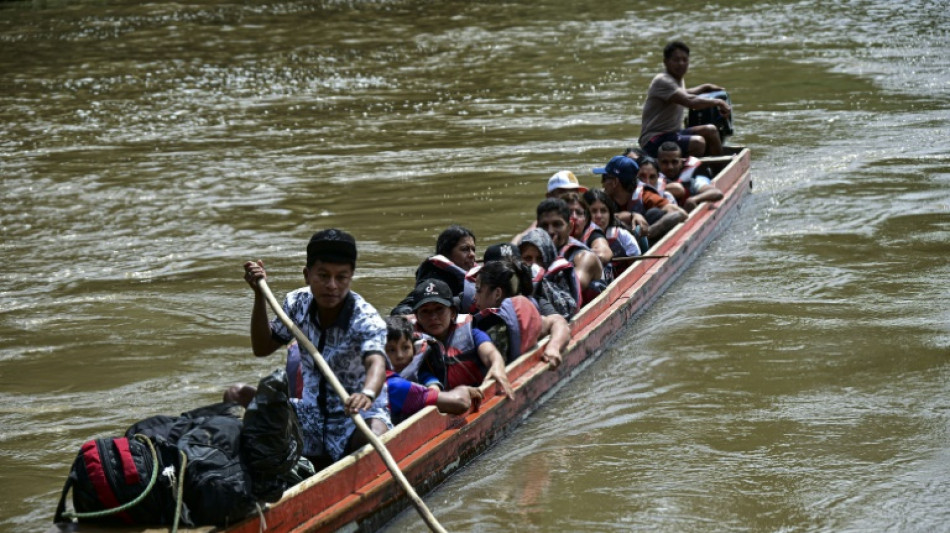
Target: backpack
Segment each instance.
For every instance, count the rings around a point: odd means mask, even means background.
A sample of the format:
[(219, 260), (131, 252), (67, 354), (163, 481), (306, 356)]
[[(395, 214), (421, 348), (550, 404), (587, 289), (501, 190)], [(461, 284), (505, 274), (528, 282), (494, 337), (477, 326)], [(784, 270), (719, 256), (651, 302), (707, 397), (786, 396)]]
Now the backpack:
[[(179, 466), (178, 449), (164, 441), (155, 442), (140, 434), (132, 437), (92, 439), (83, 444), (72, 465), (53, 519), (58, 522), (76, 517), (92, 523), (109, 526), (140, 524), (168, 525), (175, 523), (176, 507), (172, 479)], [(73, 512), (66, 512), (65, 503), (70, 488), (73, 492)], [(186, 512), (183, 522), (191, 526)], [(125, 508), (117, 512), (111, 510)]]
[(533, 280), (534, 286), (534, 294), (547, 300), (559, 314), (569, 320), (579, 310), (581, 302), (580, 286), (573, 271), (573, 265), (560, 257), (550, 264), (548, 270), (538, 269)]

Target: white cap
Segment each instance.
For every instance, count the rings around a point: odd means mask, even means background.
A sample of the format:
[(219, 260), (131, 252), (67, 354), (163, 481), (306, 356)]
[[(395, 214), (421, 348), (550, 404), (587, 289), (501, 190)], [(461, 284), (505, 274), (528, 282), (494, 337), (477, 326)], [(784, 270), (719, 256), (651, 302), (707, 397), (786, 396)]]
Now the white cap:
[(575, 189), (580, 193), (586, 192), (588, 189), (580, 185), (575, 175), (570, 171), (566, 170), (562, 170), (552, 175), (548, 182), (547, 191), (549, 193), (557, 189)]

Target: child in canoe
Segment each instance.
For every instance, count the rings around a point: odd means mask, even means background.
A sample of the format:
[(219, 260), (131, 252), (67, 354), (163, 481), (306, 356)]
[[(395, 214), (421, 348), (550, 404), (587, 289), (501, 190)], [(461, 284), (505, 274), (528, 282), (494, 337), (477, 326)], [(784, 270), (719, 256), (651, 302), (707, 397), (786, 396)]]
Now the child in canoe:
[(420, 335), (414, 332), (411, 322), (404, 316), (392, 316), (385, 319), (387, 326), (387, 339), (385, 351), (394, 369), (386, 371), (389, 404), (392, 421), (397, 424), (427, 406), (435, 405), (440, 412), (458, 415), (466, 414), (472, 408), (477, 409), (483, 395), (477, 387), (461, 385), (447, 391), (442, 391), (437, 387), (426, 387), (416, 382), (418, 370), (429, 345)]
[(457, 305), (448, 284), (436, 279), (428, 279), (417, 285), (413, 294), (416, 331), (429, 336), (438, 349), (428, 351), (420, 366), (419, 379), (424, 386), (436, 386), (443, 390), (450, 390), (460, 385), (479, 386), (492, 378), (509, 399), (513, 399), (513, 390), (508, 380), (504, 359), (485, 332), (474, 327), (471, 315), (459, 315)]

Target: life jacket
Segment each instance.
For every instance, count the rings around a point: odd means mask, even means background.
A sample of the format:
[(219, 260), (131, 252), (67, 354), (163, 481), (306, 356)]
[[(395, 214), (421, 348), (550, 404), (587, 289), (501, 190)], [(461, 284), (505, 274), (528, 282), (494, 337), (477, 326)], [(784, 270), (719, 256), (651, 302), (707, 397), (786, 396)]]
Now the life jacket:
[(426, 353), (423, 359), (420, 370), (427, 370), (438, 379), (445, 389), (450, 389), (460, 385), (480, 385), (487, 373), (487, 369), (478, 355), (472, 331), (473, 327), (472, 315), (460, 313), (446, 344), (442, 343), (435, 338), (428, 341), (430, 348)]
[(581, 237), (580, 241), (589, 247), (592, 245), (590, 241), (594, 231), (599, 230), (605, 233), (603, 229), (599, 227), (596, 223), (591, 222), (587, 227), (583, 233)]
[(533, 280), (534, 294), (541, 296), (548, 300), (559, 314), (569, 319), (579, 310), (582, 302), (580, 283), (575, 272), (573, 263), (563, 258), (556, 258), (547, 269), (538, 267), (533, 271), (534, 275)]
[(655, 191), (675, 205), (677, 204), (675, 198), (665, 190), (666, 181), (661, 177), (658, 181), (658, 186), (654, 187), (638, 180), (636, 188), (627, 207), (628, 210), (636, 212), (640, 214), (645, 214), (646, 210), (642, 197), (644, 189), (649, 189)]
[(644, 184), (638, 180), (637, 182), (637, 186), (632, 195), (630, 200), (627, 205), (627, 210), (641, 214), (645, 213), (645, 208), (643, 203), (642, 196)]
[(516, 359), (536, 345), (541, 331), (541, 316), (536, 306), (532, 300), (522, 295), (518, 295), (513, 297), (504, 299), (499, 307), (484, 309), (477, 314), (473, 316), (474, 325), (480, 329), (491, 335), (490, 330), (501, 323), (507, 326), (507, 349), (503, 355), (507, 363)]
[(684, 181), (692, 178), (696, 170), (702, 165), (702, 161), (693, 156), (689, 156), (684, 162), (680, 173), (677, 177), (675, 181)]
[(559, 256), (568, 260), (571, 261), (576, 253), (583, 250), (587, 251), (591, 250), (588, 246), (579, 240), (569, 236), (567, 243), (558, 251)]
[(604, 232), (609, 246), (615, 257), (620, 257), (628, 255), (620, 242), (619, 243), (620, 228), (617, 226), (611, 226)]
[[(702, 165), (702, 161), (693, 156), (689, 156), (684, 162), (680, 172), (678, 176), (674, 178), (660, 174), (659, 182), (664, 184), (668, 182), (673, 183), (683, 183), (690, 182), (697, 169)], [(684, 201), (691, 196), (690, 186), (684, 186), (685, 192)]]
[[(581, 297), (576, 300), (579, 302), (579, 307), (582, 307), (601, 293), (606, 286), (606, 282), (603, 279), (599, 280), (592, 280), (587, 289), (580, 290), (580, 284), (576, 275), (576, 271), (572, 268), (574, 282), (577, 286)], [(566, 260), (570, 261), (576, 253), (583, 250), (590, 251), (590, 248), (583, 243), (569, 236), (569, 241), (559, 252), (560, 256)], [(552, 270), (549, 266), (548, 271)]]
[(435, 255), (427, 258), (419, 267), (416, 272), (416, 284), (433, 277), (443, 280), (448, 284), (454, 295), (460, 296), (460, 309), (464, 311), (471, 309), (474, 303), (475, 287), (474, 278), (467, 279), (468, 272), (463, 269), (444, 256), (440, 255)]

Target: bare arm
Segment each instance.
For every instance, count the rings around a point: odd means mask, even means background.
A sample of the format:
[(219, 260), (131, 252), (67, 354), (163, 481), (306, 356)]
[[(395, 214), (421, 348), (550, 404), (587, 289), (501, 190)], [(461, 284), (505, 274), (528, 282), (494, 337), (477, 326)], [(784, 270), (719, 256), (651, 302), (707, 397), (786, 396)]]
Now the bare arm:
[(601, 262), (603, 264), (608, 264), (613, 257), (613, 253), (609, 246), (608, 241), (604, 238), (596, 238), (591, 245), (591, 249)]
[(267, 306), (266, 299), (257, 284), (258, 280), (267, 279), (262, 260), (257, 261), (249, 261), (244, 264), (245, 274), (244, 278), (254, 291), (254, 299), (250, 327), (250, 333), (252, 349), (255, 356), (260, 357), (270, 355), (282, 345), (272, 338), (270, 325), (267, 314)]
[(457, 415), (462, 415), (466, 413), (471, 409), (477, 410), (483, 397), (482, 392), (476, 387), (466, 386), (462, 385), (445, 392), (439, 392), (436, 405), (440, 412)]
[(686, 92), (690, 94), (695, 95), (716, 91), (724, 90), (724, 88), (720, 86), (713, 84), (709, 83), (705, 83), (686, 90)]
[(578, 251), (575, 255), (572, 261), (579, 281), (582, 289), (587, 289), (592, 281), (602, 278), (603, 274), (603, 267), (597, 256), (590, 252), (586, 251)]
[(709, 186), (696, 195), (692, 196), (685, 201), (685, 206), (688, 211), (692, 211), (695, 207), (704, 202), (714, 202), (723, 198), (723, 193), (717, 188), (713, 186)]
[(677, 90), (670, 99), (670, 102), (680, 105), (692, 110), (699, 110), (714, 107), (718, 107), (720, 112), (723, 116), (728, 116), (731, 112), (731, 107), (724, 100), (713, 98), (703, 98), (697, 95), (681, 90)]
[(676, 213), (680, 215), (684, 220), (687, 214), (687, 211), (672, 202), (670, 202), (661, 209), (668, 213)]
[(514, 394), (513, 389), (508, 380), (503, 357), (494, 345), (489, 342), (484, 342), (478, 348), (478, 354), (484, 365), (489, 369), (485, 377), (485, 382), (493, 378), (509, 399), (514, 399)]
[(680, 212), (667, 212), (662, 218), (651, 225), (647, 236), (650, 242), (653, 243), (658, 241), (671, 229), (686, 218), (686, 214), (681, 208), (677, 208)]
[(634, 232), (636, 227), (640, 227), (640, 234), (645, 235), (649, 227), (649, 225), (644, 217), (638, 213), (634, 213), (625, 210), (615, 214), (616, 219), (631, 227), (631, 232)]
[(562, 316), (558, 314), (554, 314), (542, 317), (542, 323), (541, 336), (550, 335), (550, 338), (541, 356), (542, 361), (548, 362), (551, 369), (555, 369), (561, 364), (562, 358), (562, 352), (570, 340), (571, 333), (569, 325), (566, 319)]

